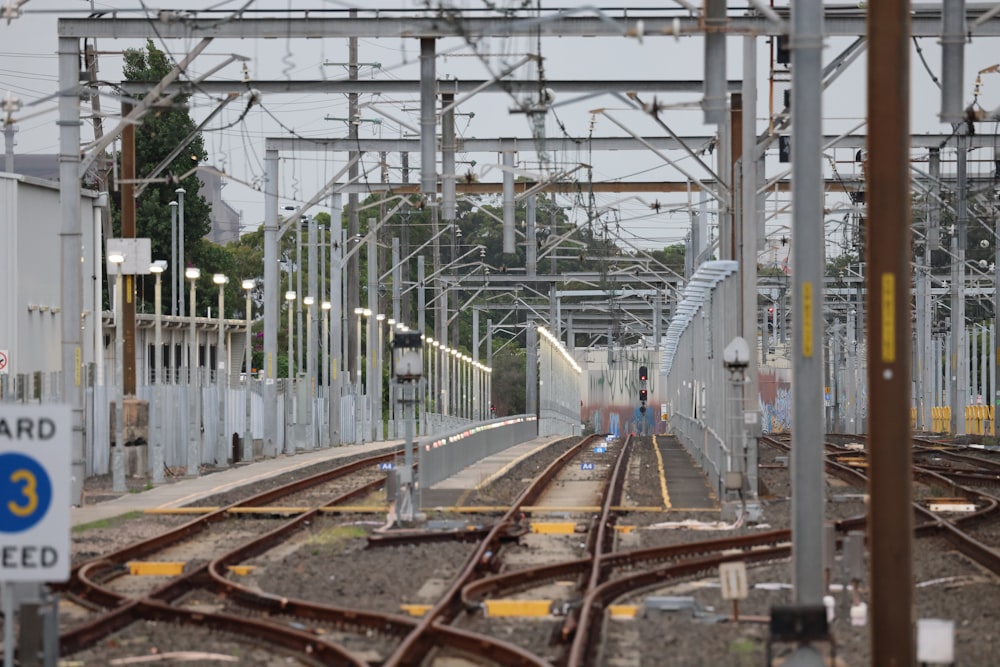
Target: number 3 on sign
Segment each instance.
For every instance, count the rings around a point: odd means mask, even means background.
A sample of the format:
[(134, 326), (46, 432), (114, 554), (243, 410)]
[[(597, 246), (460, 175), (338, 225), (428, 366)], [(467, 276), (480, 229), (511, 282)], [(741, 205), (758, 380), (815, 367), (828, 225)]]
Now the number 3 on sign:
[(35, 459), (19, 453), (0, 454), (0, 494), (3, 501), (0, 505), (0, 533), (15, 533), (29, 529), (45, 516), (52, 498), (52, 487), (47, 473)]

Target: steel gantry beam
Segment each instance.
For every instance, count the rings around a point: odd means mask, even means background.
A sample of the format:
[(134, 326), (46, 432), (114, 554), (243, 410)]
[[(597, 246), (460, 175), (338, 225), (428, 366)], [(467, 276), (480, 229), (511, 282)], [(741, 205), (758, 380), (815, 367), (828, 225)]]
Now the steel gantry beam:
[[(265, 94), (356, 94), (367, 95), (390, 94), (410, 94), (419, 89), (420, 82), (416, 80), (390, 79), (370, 79), (358, 80), (340, 79), (336, 80), (252, 80), (248, 81), (226, 80), (205, 81), (196, 83), (186, 81), (174, 82), (164, 88), (164, 93), (188, 95), (204, 94), (223, 95), (233, 92), (245, 92), (252, 89)], [(699, 93), (702, 82), (695, 80), (547, 80), (544, 85), (555, 93), (574, 93), (595, 94), (626, 91), (644, 93)], [(473, 92), (504, 93), (517, 95), (537, 94), (538, 84), (534, 81), (510, 79), (492, 82), (480, 80), (439, 79), (435, 87), (438, 92), (465, 94)], [(130, 95), (145, 94), (153, 83), (130, 81), (122, 81), (119, 85), (123, 92)], [(741, 82), (737, 80), (729, 80), (726, 88), (731, 92), (739, 91)]]
[[(132, 18), (122, 11), (113, 11), (91, 18), (65, 18), (59, 20), (59, 35), (63, 37), (119, 39), (144, 39), (155, 35), (162, 39), (188, 39), (194, 36), (239, 39), (347, 39), (352, 37), (366, 39), (416, 39), (506, 37), (600, 37), (646, 38), (702, 35), (705, 29), (702, 17), (690, 15), (679, 6), (674, 12), (630, 9), (602, 10), (574, 10), (519, 16), (475, 16), (453, 19), (437, 16), (409, 15), (406, 11), (374, 12), (369, 16), (352, 18), (342, 11), (283, 12), (279, 17), (272, 12), (249, 10), (240, 12), (238, 20), (233, 20), (233, 11), (195, 12), (162, 10), (154, 18), (143, 14)], [(824, 7), (822, 21), (824, 35), (830, 37), (867, 35), (865, 5)], [(762, 15), (726, 16), (723, 27), (729, 34), (774, 35), (787, 33), (787, 25), (777, 23)], [(940, 4), (914, 4), (910, 14), (911, 34), (915, 37), (936, 37), (940, 36), (942, 16)], [(1000, 36), (1000, 17), (986, 14), (993, 8), (993, 3), (969, 3), (966, 8), (970, 36)], [(783, 18), (788, 18), (787, 8), (774, 10)], [(597, 16), (574, 15), (586, 11)]]

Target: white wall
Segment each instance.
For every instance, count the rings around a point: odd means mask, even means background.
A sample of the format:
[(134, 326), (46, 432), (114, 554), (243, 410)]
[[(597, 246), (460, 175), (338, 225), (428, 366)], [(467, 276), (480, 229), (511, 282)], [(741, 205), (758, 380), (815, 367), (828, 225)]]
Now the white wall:
[[(51, 372), (61, 370), (61, 287), (62, 277), (60, 251), (61, 210), (58, 183), (0, 172), (0, 260), (2, 264), (0, 283), (0, 349), (7, 350), (9, 358), (8, 373)], [(84, 251), (94, 244), (94, 224), (93, 193), (86, 193), (81, 208), (82, 231), (81, 252), (84, 262), (69, 268), (82, 267), (83, 279), (80, 284), (82, 309), (86, 315), (83, 336), (82, 360), (85, 364), (94, 360), (92, 336), (94, 294), (90, 289), (84, 290), (84, 285), (91, 285), (93, 275), (99, 280), (99, 271), (95, 272), (93, 253)]]

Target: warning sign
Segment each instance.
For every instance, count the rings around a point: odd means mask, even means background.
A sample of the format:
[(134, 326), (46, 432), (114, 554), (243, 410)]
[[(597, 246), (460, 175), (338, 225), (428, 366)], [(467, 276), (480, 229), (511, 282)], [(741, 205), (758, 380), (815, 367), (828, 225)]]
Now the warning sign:
[(9, 359), (7, 350), (0, 350), (0, 373), (8, 373), (8, 361)]

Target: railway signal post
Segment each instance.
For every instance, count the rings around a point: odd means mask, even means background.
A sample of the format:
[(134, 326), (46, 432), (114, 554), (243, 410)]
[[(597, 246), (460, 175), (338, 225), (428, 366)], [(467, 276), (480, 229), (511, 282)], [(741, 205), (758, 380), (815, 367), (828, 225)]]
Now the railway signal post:
[(393, 353), (392, 359), (393, 375), (396, 381), (403, 387), (401, 402), (405, 427), (404, 444), (404, 465), (395, 470), (397, 495), (395, 507), (397, 522), (404, 523), (413, 522), (417, 517), (414, 499), (415, 483), (413, 452), (415, 409), (419, 399), (416, 394), (416, 388), (422, 375), (423, 340), (418, 332), (395, 332), (392, 345)]

